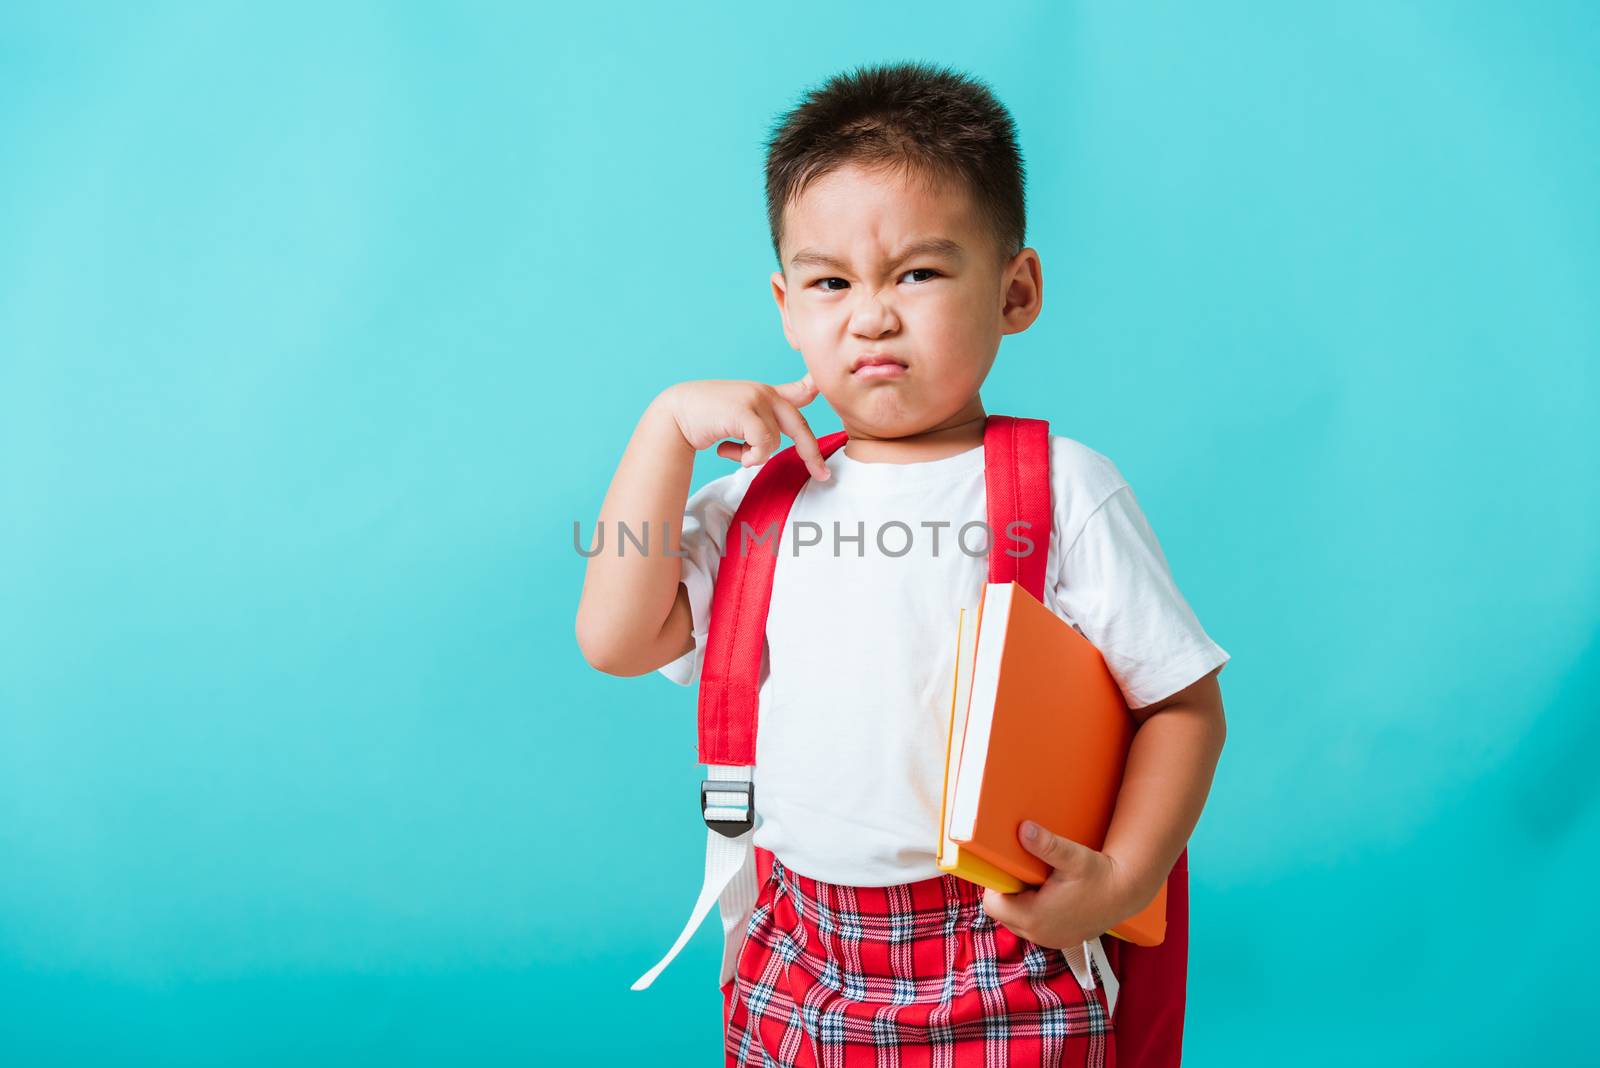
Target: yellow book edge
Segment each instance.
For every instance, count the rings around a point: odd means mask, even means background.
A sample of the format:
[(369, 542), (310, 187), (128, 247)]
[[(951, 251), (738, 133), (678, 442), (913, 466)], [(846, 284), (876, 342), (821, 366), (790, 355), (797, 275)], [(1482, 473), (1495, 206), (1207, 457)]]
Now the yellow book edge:
[(951, 760), (956, 721), (956, 706), (959, 694), (963, 660), (966, 608), (961, 608), (958, 613), (955, 672), (952, 689), (951, 708), (947, 731), (944, 787), (941, 792), (941, 804), (937, 837), (938, 844), (937, 865), (940, 870), (1003, 893), (1015, 893), (1025, 888), (1025, 884), (1007, 872), (968, 852), (961, 850), (960, 845), (945, 838)]

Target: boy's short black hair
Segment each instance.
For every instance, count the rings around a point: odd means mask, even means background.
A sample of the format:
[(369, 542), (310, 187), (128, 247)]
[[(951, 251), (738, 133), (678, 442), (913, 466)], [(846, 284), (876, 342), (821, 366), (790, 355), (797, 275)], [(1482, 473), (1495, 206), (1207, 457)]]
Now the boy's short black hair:
[(983, 82), (947, 68), (919, 61), (859, 67), (835, 76), (810, 91), (775, 126), (767, 142), (766, 175), (767, 209), (773, 249), (782, 270), (783, 210), (815, 179), (846, 164), (893, 168), (931, 183), (952, 179), (966, 185), (994, 238), (1003, 263), (1025, 246), (1025, 169), (1011, 115)]

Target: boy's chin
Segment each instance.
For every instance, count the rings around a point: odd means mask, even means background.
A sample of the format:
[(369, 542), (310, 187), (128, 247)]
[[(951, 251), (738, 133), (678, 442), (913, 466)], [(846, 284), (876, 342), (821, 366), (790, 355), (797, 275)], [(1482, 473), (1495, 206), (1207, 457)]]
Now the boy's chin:
[(901, 408), (893, 412), (871, 411), (869, 406), (862, 406), (853, 411), (839, 411), (841, 421), (852, 436), (869, 436), (876, 439), (889, 440), (909, 437), (925, 433), (933, 428), (940, 420), (935, 412)]

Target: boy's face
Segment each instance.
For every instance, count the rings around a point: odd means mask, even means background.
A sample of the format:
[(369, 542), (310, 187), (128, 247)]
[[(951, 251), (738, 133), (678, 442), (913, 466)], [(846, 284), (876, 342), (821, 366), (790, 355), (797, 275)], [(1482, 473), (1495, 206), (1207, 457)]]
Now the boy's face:
[[(995, 358), (1002, 335), (1026, 329), (1040, 312), (1041, 290), (1038, 254), (1028, 247), (1004, 262), (963, 186), (949, 182), (936, 189), (896, 171), (847, 165), (818, 178), (784, 209), (783, 269), (770, 278), (789, 344), (800, 351), (813, 380), (853, 437), (900, 438), (982, 415), (978, 391)], [(904, 366), (875, 371), (858, 369), (858, 362), (868, 356), (891, 356)]]

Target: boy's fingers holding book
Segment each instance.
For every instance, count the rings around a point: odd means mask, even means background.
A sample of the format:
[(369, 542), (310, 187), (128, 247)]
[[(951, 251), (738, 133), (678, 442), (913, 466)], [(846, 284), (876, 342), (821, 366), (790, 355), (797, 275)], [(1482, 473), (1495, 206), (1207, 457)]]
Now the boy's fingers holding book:
[(1025, 820), (1019, 827), (1018, 839), (1026, 850), (1046, 862), (1054, 869), (1072, 875), (1077, 875), (1080, 869), (1092, 867), (1099, 853), (1071, 839), (1056, 834), (1030, 820)]
[(1116, 879), (1111, 856), (1039, 826), (1032, 837), (1025, 833), (1027, 821), (1019, 828), (1018, 839), (1025, 849), (1051, 866), (1044, 884), (1014, 893), (1002, 893), (986, 886), (983, 901), (985, 913), (1020, 936), (1044, 946), (1062, 948), (1095, 938), (1138, 909)]

